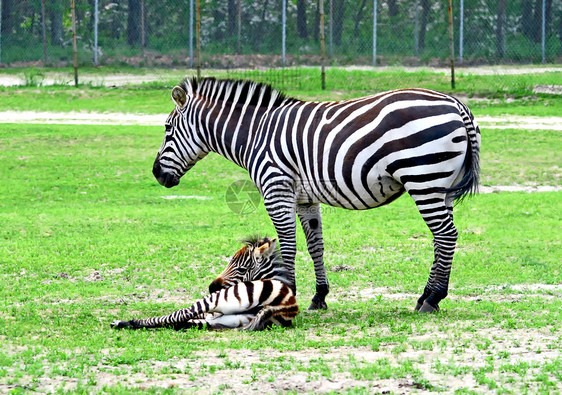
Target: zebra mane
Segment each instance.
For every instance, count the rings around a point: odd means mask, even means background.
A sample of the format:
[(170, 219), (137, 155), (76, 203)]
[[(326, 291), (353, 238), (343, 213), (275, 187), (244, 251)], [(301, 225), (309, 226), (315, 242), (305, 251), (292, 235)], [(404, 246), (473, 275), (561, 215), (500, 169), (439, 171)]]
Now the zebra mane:
[[(278, 107), (283, 103), (295, 101), (296, 99), (288, 97), (282, 92), (277, 90), (270, 85), (265, 83), (259, 83), (248, 80), (218, 79), (211, 77), (206, 77), (199, 79), (195, 77), (187, 77), (180, 83), (180, 87), (189, 94), (198, 94), (207, 98), (213, 101), (219, 100), (229, 102), (233, 102), (237, 91), (241, 90), (238, 101), (245, 104), (249, 96), (249, 105), (257, 105), (260, 101), (261, 96), (261, 106), (268, 106), (272, 102), (272, 107)], [(221, 93), (217, 96), (209, 95), (217, 88), (223, 85), (223, 89), (217, 89)], [(230, 90), (230, 94), (227, 97), (228, 87), (234, 87)]]
[[(287, 265), (282, 258), (280, 250), (278, 244), (276, 249), (271, 257), (274, 269), (275, 274), (271, 279), (279, 280), (291, 286), (291, 280), (289, 275), (291, 267), (288, 263)], [(259, 247), (259, 242), (266, 238), (255, 234), (241, 240), (242, 244), (243, 243), (254, 248)]]

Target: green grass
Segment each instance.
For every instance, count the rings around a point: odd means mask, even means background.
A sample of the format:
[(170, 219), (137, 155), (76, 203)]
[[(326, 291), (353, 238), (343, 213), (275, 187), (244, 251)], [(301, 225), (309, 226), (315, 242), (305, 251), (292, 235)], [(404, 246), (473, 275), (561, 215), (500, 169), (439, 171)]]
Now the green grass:
[[(112, 331), (108, 325), (113, 319), (160, 315), (184, 306), (205, 294), (210, 281), (224, 268), (224, 259), (238, 248), (238, 239), (257, 232), (273, 236), (274, 230), (262, 204), (256, 213), (240, 217), (229, 210), (223, 198), (228, 184), (247, 177), (246, 172), (214, 154), (203, 160), (171, 191), (159, 186), (151, 174), (152, 162), (163, 137), (162, 127), (129, 126), (21, 125), (1, 124), (0, 129), (0, 167), (2, 193), (0, 215), (0, 392), (51, 391), (132, 393), (143, 387), (148, 393), (199, 391), (323, 392), (330, 381), (349, 383), (338, 391), (369, 394), (374, 391), (555, 392), (562, 388), (561, 365), (562, 301), (560, 288), (532, 288), (534, 284), (562, 284), (561, 202), (560, 192), (480, 194), (456, 207), (454, 216), (460, 235), (452, 273), (450, 297), (443, 301), (440, 314), (420, 315), (413, 312), (415, 300), (427, 280), (432, 254), (431, 236), (410, 198), (405, 196), (390, 205), (364, 213), (324, 207), (325, 257), (331, 288), (328, 311), (300, 313), (293, 328), (258, 333), (187, 331)], [(482, 180), (487, 184), (559, 184), (559, 132), (484, 130), (482, 147)], [(314, 290), (314, 275), (301, 230), (298, 234), (297, 275), (301, 308), (306, 309)], [(165, 200), (166, 195), (201, 196), (208, 200), (186, 199)], [(333, 271), (339, 265), (346, 265), (349, 270)]]
[[(562, 78), (562, 71), (531, 74), (479, 76), (461, 72), (457, 75), (456, 90), (451, 90), (449, 77), (443, 73), (428, 71), (406, 72), (400, 69), (380, 71), (346, 70), (331, 68), (326, 71), (327, 91), (320, 90), (319, 69), (305, 68), (289, 72), (298, 74), (297, 87), (289, 81), (274, 82), (274, 86), (286, 91), (289, 95), (305, 100), (329, 100), (354, 98), (392, 89), (415, 87), (424, 87), (463, 96), (476, 115), (502, 115), (511, 114), (545, 116), (557, 116), (562, 113), (562, 95), (533, 94), (533, 87), (537, 84), (557, 85)], [(191, 70), (157, 70), (104, 68), (84, 70), (82, 75), (99, 78), (99, 83), (82, 85), (77, 88), (64, 85), (44, 87), (36, 86), (42, 80), (35, 75), (48, 72), (24, 69), (20, 73), (29, 84), (16, 88), (0, 88), (0, 111), (11, 110), (72, 111), (80, 110), (102, 112), (168, 113), (172, 107), (169, 100), (171, 89), (185, 74), (194, 75)], [(103, 87), (104, 77), (128, 73), (139, 76), (138, 83), (131, 86), (112, 88)], [(242, 74), (208, 71), (212, 75), (231, 78), (244, 77), (266, 82), (271, 80), (273, 72), (247, 71)], [(157, 82), (142, 82), (144, 76), (160, 76)], [(73, 79), (68, 75), (55, 77), (62, 82)], [(0, 70), (0, 74), (12, 74), (13, 70)], [(54, 70), (59, 76), (62, 70)]]

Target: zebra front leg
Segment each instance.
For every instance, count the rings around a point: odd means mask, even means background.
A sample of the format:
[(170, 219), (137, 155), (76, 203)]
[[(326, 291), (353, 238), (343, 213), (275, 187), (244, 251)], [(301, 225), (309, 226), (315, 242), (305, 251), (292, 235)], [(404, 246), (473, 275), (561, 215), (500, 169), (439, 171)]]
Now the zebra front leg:
[(447, 296), (450, 273), (458, 234), (453, 222), (451, 207), (445, 204), (444, 200), (440, 202), (436, 202), (437, 199), (426, 199), (416, 202), (421, 214), (432, 233), (434, 238), (433, 242), (434, 246), (434, 260), (428, 281), (423, 293), (416, 305), (416, 310), (420, 312), (431, 312), (439, 310), (439, 302)]
[(314, 204), (301, 204), (297, 205), (297, 213), (306, 237), (308, 250), (313, 261), (316, 277), (316, 292), (308, 309), (310, 310), (323, 309), (327, 309), (327, 305), (325, 299), (329, 291), (329, 285), (323, 260), (324, 246), (323, 241), (320, 203)]
[(269, 194), (264, 197), (264, 204), (273, 223), (277, 233), (278, 237), (283, 261), (288, 267), (290, 271), (288, 277), (294, 293), (296, 294), (295, 265), (296, 245), (296, 205), (292, 203), (292, 199), (286, 197), (290, 192), (282, 193), (278, 192), (270, 195)]

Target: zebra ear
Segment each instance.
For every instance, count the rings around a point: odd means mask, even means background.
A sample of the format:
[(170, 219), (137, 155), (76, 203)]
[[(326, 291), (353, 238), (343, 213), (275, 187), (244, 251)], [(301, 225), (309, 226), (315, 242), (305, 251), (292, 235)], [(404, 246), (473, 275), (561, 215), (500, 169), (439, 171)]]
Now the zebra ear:
[(276, 251), (277, 247), (277, 239), (270, 239), (266, 238), (264, 243), (262, 244), (254, 250), (254, 256), (257, 258), (266, 258), (273, 254)]
[(187, 100), (187, 95), (185, 91), (180, 87), (179, 86), (175, 86), (172, 91), (172, 98), (177, 105), (181, 108), (186, 104)]

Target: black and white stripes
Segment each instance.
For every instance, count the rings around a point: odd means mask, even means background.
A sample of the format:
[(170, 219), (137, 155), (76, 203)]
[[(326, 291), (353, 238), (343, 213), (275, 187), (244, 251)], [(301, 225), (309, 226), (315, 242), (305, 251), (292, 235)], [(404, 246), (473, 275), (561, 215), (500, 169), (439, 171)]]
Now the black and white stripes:
[(452, 218), (453, 201), (475, 191), (478, 183), (480, 135), (478, 127), (467, 107), (455, 98), (442, 93), (421, 89), (398, 90), (358, 99), (336, 102), (304, 102), (285, 96), (265, 85), (244, 81), (217, 80), (208, 78), (202, 80), (186, 79), (171, 92), (177, 107), (166, 121), (166, 137), (154, 164), (153, 174), (163, 186), (174, 187), (186, 171), (209, 152), (216, 152), (246, 169), (263, 196), (265, 205), (278, 233), (283, 260), (292, 266), (291, 277), (294, 286), (295, 231), (297, 215), (307, 236), (308, 247), (314, 262), (317, 279), (317, 291), (310, 308), (324, 308), (328, 287), (323, 260), (323, 248), (320, 203), (351, 209), (368, 209), (387, 204), (397, 198), (405, 191), (411, 195), (434, 236), (435, 258), (428, 283), (417, 307), (420, 311), (434, 311), (447, 293), (450, 269), (456, 241), (456, 232)]
[(127, 321), (114, 321), (111, 325), (115, 328), (127, 328), (132, 329), (170, 327), (177, 329), (193, 327), (207, 327), (211, 329), (236, 328), (240, 327), (250, 330), (261, 330), (271, 325), (290, 326), (298, 311), (296, 299), (287, 277), (288, 272), (278, 252), (276, 240), (267, 238), (253, 238), (245, 241), (245, 245), (234, 255), (223, 273), (211, 283), (210, 289), (211, 293), (188, 308), (178, 310), (168, 315), (143, 319), (135, 319)]

